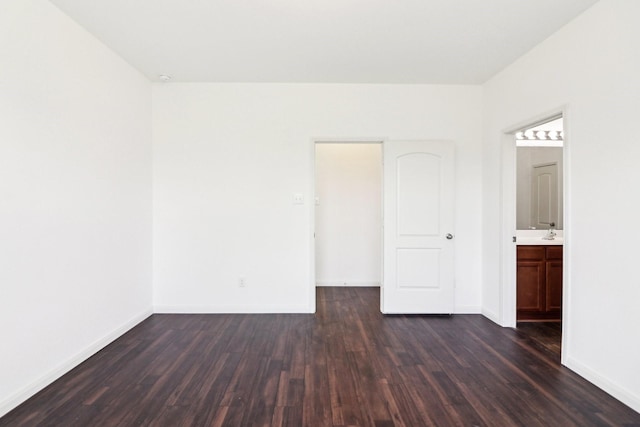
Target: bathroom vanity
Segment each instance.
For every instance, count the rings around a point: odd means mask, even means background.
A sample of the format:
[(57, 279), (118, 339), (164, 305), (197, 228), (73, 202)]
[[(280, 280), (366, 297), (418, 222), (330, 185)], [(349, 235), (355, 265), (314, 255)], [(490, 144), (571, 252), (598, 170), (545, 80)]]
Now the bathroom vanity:
[(560, 321), (562, 316), (562, 284), (563, 252), (563, 237), (559, 236), (552, 240), (544, 240), (539, 233), (531, 233), (527, 235), (518, 235), (516, 240), (517, 246), (517, 321)]

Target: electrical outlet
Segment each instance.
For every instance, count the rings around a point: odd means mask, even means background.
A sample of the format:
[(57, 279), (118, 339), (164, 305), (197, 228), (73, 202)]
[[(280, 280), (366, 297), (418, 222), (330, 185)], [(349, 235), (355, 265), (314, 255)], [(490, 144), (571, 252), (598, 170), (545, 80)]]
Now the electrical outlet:
[(240, 277), (239, 280), (239, 287), (243, 288), (246, 287), (246, 278), (244, 277)]

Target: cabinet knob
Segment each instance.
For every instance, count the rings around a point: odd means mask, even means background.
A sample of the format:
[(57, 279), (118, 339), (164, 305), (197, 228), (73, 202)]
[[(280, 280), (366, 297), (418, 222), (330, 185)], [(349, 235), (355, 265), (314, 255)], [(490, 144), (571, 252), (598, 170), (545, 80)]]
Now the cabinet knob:
[(448, 233), (447, 232), (446, 237), (448, 240), (452, 240), (454, 236), (450, 233)]

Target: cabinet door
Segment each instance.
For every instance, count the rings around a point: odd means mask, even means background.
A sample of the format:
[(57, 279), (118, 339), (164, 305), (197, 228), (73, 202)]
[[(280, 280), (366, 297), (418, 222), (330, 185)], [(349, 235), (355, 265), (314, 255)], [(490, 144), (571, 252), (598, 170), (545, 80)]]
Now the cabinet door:
[(537, 245), (532, 246), (517, 246), (517, 320), (520, 321), (542, 319), (546, 318), (547, 304), (546, 277), (546, 255), (545, 246)]
[(562, 267), (563, 269), (562, 261), (555, 260), (546, 262), (546, 292), (545, 311), (549, 312), (554, 311), (561, 311), (562, 307)]
[(525, 312), (534, 312), (538, 313), (545, 310), (545, 263), (542, 261), (518, 261), (517, 266), (517, 305), (518, 319)]
[(546, 301), (545, 296), (546, 293), (545, 286), (546, 277), (545, 272), (545, 250), (543, 246), (517, 246), (517, 319), (525, 319), (534, 313), (539, 313), (545, 310)]
[(562, 294), (563, 246), (548, 246), (546, 249), (546, 304), (545, 308), (547, 312), (555, 312), (559, 314), (562, 309)]

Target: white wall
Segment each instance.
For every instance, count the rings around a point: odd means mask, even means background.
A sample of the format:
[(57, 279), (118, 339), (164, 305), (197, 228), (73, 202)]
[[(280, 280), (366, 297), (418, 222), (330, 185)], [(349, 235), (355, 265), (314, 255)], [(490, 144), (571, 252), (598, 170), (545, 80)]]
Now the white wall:
[(316, 234), (316, 284), (320, 286), (380, 286), (382, 266), (382, 145), (378, 143), (317, 143), (315, 154), (315, 194), (319, 201), (315, 208)]
[(640, 26), (636, 25), (640, 12), (640, 2), (633, 0), (603, 0), (485, 84), (484, 174), (483, 311), (500, 321), (500, 275), (499, 240), (491, 236), (500, 236), (501, 134), (505, 129), (565, 105), (567, 109), (565, 127), (568, 162), (568, 189), (570, 200), (565, 201), (565, 265), (568, 270), (565, 276), (565, 344), (562, 349), (564, 363), (635, 409), (640, 411), (640, 345), (637, 328), (640, 323), (640, 283), (637, 272), (639, 231), (637, 226), (640, 147), (637, 128), (640, 105)]
[(149, 314), (151, 307), (151, 98), (150, 83), (50, 4), (42, 0), (2, 1), (0, 8), (0, 326), (0, 416)]
[[(480, 304), (480, 284), (481, 134), (481, 87), (471, 86), (297, 84), (216, 84), (173, 83), (153, 85), (154, 168), (154, 303), (157, 311), (240, 311), (244, 312), (313, 311), (312, 231), (313, 217), (313, 139), (391, 138), (396, 139), (443, 139), (455, 141), (457, 150), (456, 279), (456, 306), (459, 311), (478, 311)], [(303, 193), (307, 199), (304, 205), (293, 205), (293, 193)], [(240, 276), (246, 277), (247, 287), (239, 288), (238, 282)]]

